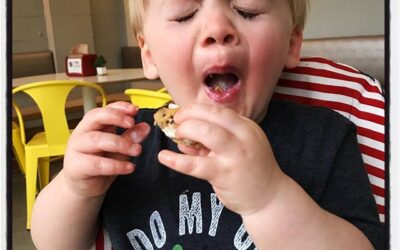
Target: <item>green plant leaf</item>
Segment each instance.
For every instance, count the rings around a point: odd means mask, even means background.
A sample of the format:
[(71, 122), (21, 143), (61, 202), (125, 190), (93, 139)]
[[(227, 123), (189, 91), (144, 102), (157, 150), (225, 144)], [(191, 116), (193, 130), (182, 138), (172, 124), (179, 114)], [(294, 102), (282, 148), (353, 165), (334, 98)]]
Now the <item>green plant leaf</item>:
[(107, 62), (104, 57), (105, 56), (100, 55), (98, 56), (97, 57), (93, 64), (94, 67), (103, 67), (105, 66)]

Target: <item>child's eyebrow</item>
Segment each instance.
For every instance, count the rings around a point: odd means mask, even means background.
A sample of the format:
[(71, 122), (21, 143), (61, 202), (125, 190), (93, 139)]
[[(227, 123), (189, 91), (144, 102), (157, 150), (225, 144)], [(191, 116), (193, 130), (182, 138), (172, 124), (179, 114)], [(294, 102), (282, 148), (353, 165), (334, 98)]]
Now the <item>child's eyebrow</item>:
[[(184, 8), (188, 8), (191, 6), (197, 5), (201, 5), (203, 2), (203, 0), (161, 0), (160, 6), (164, 9), (167, 10), (178, 10)], [(222, 0), (218, 0), (216, 1), (220, 1)], [(223, 0), (225, 1), (227, 0)]]
[(169, 3), (173, 3), (180, 2), (185, 3), (192, 2), (196, 2), (200, 3), (204, 1), (202, 0), (162, 0), (162, 5)]
[[(275, 1), (276, 0), (230, 0), (230, 2), (234, 2), (245, 3), (254, 5), (258, 5), (267, 3), (271, 3)], [(279, 0), (281, 1), (283, 0)]]

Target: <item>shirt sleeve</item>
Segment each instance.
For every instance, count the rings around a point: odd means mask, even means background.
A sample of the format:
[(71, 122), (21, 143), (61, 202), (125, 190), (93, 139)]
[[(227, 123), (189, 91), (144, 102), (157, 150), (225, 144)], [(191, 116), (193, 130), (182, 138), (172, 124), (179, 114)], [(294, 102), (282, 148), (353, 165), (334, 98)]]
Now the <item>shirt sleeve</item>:
[(383, 225), (379, 220), (377, 208), (375, 201), (373, 197), (370, 183), (366, 172), (364, 168), (363, 162), (356, 137), (355, 125), (351, 124), (338, 149), (323, 192), (318, 202), (321, 207), (337, 215), (353, 224), (363, 232), (372, 243), (376, 249), (385, 249), (385, 245)]

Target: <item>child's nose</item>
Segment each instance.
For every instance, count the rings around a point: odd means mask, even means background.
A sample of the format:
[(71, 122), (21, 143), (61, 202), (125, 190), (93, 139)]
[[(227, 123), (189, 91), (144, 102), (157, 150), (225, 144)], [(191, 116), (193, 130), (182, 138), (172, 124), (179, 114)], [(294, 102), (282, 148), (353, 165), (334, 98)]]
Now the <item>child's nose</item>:
[(209, 46), (214, 44), (225, 45), (237, 45), (239, 42), (239, 35), (234, 25), (230, 19), (226, 16), (222, 14), (215, 13), (212, 17), (209, 17), (204, 25), (203, 31), (202, 44), (204, 46)]

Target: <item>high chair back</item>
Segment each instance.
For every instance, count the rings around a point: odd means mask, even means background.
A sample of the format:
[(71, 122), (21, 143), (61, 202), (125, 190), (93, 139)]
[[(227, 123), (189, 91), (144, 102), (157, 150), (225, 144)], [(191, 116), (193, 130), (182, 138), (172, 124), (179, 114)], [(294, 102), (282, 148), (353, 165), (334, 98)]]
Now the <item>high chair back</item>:
[(141, 89), (127, 89), (125, 90), (125, 94), (130, 97), (131, 102), (140, 108), (158, 108), (165, 105), (166, 104), (172, 100), (171, 96), (167, 93), (165, 88), (163, 88), (157, 91)]
[(322, 106), (334, 110), (347, 118), (355, 124), (357, 129), (357, 137), (365, 168), (368, 175), (376, 203), (381, 222), (385, 222), (385, 102), (381, 85), (376, 79), (361, 72), (355, 68), (320, 57), (307, 57), (301, 59), (299, 66), (294, 69), (284, 71), (275, 90), (273, 98), (281, 100), (292, 101), (299, 103), (316, 106)]
[(20, 141), (23, 146), (25, 153), (25, 167), (27, 199), (27, 228), (30, 229), (30, 224), (31, 212), (35, 198), (37, 175), (39, 171), (39, 189), (41, 189), (49, 183), (49, 161), (50, 157), (64, 155), (66, 145), (70, 135), (70, 129), (69, 129), (65, 110), (67, 98), (71, 91), (76, 87), (82, 87), (91, 88), (97, 91), (102, 98), (102, 106), (106, 105), (106, 98), (104, 90), (98, 85), (93, 83), (78, 81), (58, 80), (56, 81), (46, 81), (27, 84), (17, 87), (12, 90), (12, 95), (23, 92), (30, 96), (37, 105), (42, 116), (44, 131), (37, 133), (28, 141), (26, 140), (24, 120), (21, 110), (17, 103), (13, 100), (13, 105), (17, 116), (20, 129), (20, 140), (13, 139), (13, 142)]

